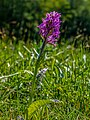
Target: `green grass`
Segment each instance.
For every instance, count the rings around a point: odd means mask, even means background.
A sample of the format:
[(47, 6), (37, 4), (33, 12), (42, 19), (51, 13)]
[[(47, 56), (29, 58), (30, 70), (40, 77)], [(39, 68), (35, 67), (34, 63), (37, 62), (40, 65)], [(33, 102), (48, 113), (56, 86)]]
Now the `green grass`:
[[(76, 49), (71, 46), (63, 45), (65, 44), (55, 47), (48, 45), (46, 47), (44, 53), (39, 64), (39, 66), (36, 81), (36, 88), (34, 91), (34, 95), (33, 101), (37, 101), (31, 104), (30, 101), (31, 97), (32, 89), (33, 76), (35, 68), (35, 64), (37, 59), (37, 55), (39, 52), (40, 45), (35, 44), (25, 45), (21, 42), (17, 45), (14, 45), (0, 41), (0, 120), (21, 120), (20, 117), (24, 118), (24, 120), (78, 120), (89, 120), (90, 118), (90, 53), (86, 50), (82, 49), (82, 47)], [(55, 102), (47, 102), (48, 100), (53, 101)], [(47, 71), (43, 72), (43, 69)], [(28, 107), (29, 109), (27, 113), (27, 111)], [(44, 99), (44, 104), (43, 102)]]

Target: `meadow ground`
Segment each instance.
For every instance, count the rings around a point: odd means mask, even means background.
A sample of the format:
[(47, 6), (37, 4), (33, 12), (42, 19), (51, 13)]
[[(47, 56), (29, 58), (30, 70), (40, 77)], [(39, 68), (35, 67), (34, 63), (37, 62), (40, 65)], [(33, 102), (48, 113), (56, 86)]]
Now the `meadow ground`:
[[(82, 46), (78, 47), (79, 48), (74, 48), (73, 45), (61, 44), (60, 46), (54, 47), (50, 45), (47, 45), (39, 63), (38, 72), (36, 78), (35, 84), (35, 88), (33, 94), (33, 99), (32, 96), (32, 86), (35, 67), (35, 65), (40, 48), (41, 44), (38, 45), (34, 43), (35, 44), (28, 44), (26, 45), (22, 42), (20, 42), (16, 45), (14, 45), (0, 41), (0, 120), (90, 120), (90, 53), (89, 51), (82, 48)], [(32, 99), (37, 102), (30, 103), (31, 98)]]

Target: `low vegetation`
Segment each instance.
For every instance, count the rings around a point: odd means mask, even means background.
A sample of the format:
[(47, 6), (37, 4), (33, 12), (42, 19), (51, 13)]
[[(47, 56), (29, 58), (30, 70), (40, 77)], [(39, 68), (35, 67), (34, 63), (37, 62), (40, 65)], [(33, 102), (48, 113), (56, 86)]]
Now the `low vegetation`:
[(18, 43), (18, 45), (12, 45), (12, 44), (8, 42), (7, 45), (4, 41), (0, 41), (0, 120), (89, 120), (90, 118), (90, 53), (86, 50), (82, 49), (82, 46), (78, 47), (79, 48), (74, 48), (73, 45), (66, 45), (62, 43), (56, 47), (50, 46), (52, 45), (47, 45), (41, 58), (41, 62), (40, 60), (39, 65), (38, 72), (36, 78), (36, 85), (34, 90), (33, 99), (34, 102), (31, 105), (30, 101), (32, 96), (32, 88), (33, 76), (35, 68), (35, 64), (37, 59), (38, 54), (40, 50), (41, 43), (37, 45), (38, 44), (27, 44), (27, 45), (21, 42)]

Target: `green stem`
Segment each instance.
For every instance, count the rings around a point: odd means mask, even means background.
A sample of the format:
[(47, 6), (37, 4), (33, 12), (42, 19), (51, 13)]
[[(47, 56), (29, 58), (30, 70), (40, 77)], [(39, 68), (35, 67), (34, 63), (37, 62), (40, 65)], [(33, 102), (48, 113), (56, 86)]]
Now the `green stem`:
[(46, 41), (44, 40), (42, 45), (40, 51), (38, 58), (36, 62), (35, 67), (34, 75), (32, 83), (32, 89), (31, 94), (32, 92), (31, 97), (31, 103), (33, 101), (34, 95), (35, 85), (37, 72), (39, 65), (40, 59), (46, 44)]

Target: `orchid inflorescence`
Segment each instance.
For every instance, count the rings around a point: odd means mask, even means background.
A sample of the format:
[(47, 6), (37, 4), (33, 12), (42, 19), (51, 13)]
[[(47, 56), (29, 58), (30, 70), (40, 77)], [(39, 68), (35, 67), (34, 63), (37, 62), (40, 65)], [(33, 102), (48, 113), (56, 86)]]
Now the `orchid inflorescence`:
[(40, 29), (39, 33), (46, 42), (47, 43), (49, 43), (55, 46), (56, 46), (55, 42), (56, 44), (58, 37), (59, 39), (60, 29), (61, 19), (60, 21), (61, 14), (57, 12), (54, 11), (46, 14), (46, 18), (44, 19), (42, 19), (42, 23), (37, 27)]

